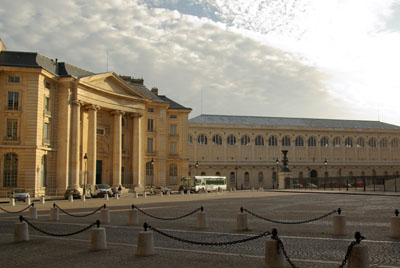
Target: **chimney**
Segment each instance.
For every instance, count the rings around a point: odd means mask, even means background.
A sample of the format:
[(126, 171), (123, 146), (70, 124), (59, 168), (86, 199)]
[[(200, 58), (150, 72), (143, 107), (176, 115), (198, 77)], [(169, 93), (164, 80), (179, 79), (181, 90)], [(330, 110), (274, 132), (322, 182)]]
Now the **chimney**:
[(151, 89), (151, 92), (156, 95), (158, 95), (158, 88), (154, 87)]
[(0, 38), (0, 52), (3, 51), (5, 51), (6, 50), (6, 46), (5, 45)]

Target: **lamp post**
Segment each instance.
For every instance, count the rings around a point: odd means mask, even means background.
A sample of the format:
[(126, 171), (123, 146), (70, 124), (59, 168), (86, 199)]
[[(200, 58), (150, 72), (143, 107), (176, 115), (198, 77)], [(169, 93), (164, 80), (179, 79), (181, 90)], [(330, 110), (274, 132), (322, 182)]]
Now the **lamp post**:
[(192, 166), (189, 162), (188, 169), (189, 167), (188, 176), (191, 176), (191, 170)]
[(328, 175), (327, 171), (327, 167), (328, 163), (326, 158), (324, 162), (325, 170), (325, 174), (324, 178), (325, 176), (324, 181), (324, 190), (326, 190), (326, 179), (328, 176), (326, 175)]
[(151, 185), (151, 189), (153, 185), (154, 175), (154, 160), (152, 157), (151, 162), (152, 172)]
[(199, 162), (197, 160), (195, 165), (196, 171), (196, 177), (198, 172), (197, 171), (197, 170), (199, 166)]
[(86, 188), (87, 172), (87, 161), (88, 157), (86, 152), (84, 156), (85, 169), (84, 180), (83, 194), (86, 198)]
[[(277, 182), (278, 178), (278, 174), (279, 164), (280, 162), (278, 158), (277, 158), (275, 162), (276, 164), (276, 171), (275, 175), (276, 173), (273, 183), (273, 189), (276, 189), (274, 188), (275, 182), (276, 180)], [(277, 183), (277, 190), (279, 187), (279, 183)]]
[(238, 190), (237, 183), (238, 179), (237, 176), (237, 172), (238, 168), (236, 165), (235, 170), (235, 184), (236, 190)]

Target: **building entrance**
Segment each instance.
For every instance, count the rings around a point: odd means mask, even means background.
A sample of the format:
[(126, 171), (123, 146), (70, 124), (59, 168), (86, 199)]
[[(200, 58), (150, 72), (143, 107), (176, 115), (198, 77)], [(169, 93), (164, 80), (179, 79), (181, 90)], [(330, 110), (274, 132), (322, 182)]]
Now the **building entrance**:
[(101, 184), (102, 182), (102, 160), (96, 160), (96, 184)]

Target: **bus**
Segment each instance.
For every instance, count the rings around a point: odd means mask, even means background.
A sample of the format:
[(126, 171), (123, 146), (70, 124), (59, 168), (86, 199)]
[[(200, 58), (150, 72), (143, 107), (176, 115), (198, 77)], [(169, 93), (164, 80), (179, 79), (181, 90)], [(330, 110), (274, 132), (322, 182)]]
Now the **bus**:
[(201, 192), (220, 191), (227, 190), (227, 181), (226, 177), (222, 176), (187, 176), (182, 178), (182, 184), (180, 188), (180, 190), (184, 190), (185, 192), (190, 189), (190, 192), (194, 192), (196, 193)]

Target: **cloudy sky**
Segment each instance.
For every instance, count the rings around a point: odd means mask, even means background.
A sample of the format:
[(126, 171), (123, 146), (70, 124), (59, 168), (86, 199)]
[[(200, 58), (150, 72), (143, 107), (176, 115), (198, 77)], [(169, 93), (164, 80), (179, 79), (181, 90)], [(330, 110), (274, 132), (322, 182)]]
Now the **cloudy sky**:
[(0, 37), (10, 51), (35, 51), (52, 58), (56, 58), (94, 72), (113, 71), (118, 74), (144, 78), (146, 87), (158, 87), (161, 93), (194, 110), (191, 117), (201, 114), (216, 114), (377, 120), (400, 125), (400, 0), (206, 0), (106, 0), (102, 1), (86, 0), (2, 0), (0, 7)]

